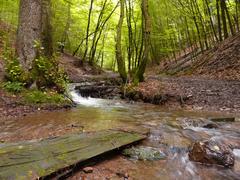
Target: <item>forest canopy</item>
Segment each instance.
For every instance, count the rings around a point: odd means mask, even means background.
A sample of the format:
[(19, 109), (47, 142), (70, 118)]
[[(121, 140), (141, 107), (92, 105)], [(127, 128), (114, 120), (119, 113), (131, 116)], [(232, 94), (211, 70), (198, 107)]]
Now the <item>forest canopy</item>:
[[(86, 61), (92, 64), (97, 64), (105, 69), (115, 70), (119, 69), (119, 57), (126, 72), (133, 74), (139, 69), (144, 58), (150, 63), (158, 63), (172, 59), (175, 59), (180, 56), (190, 54), (196, 55), (212, 47), (217, 43), (225, 39), (239, 31), (239, 18), (240, 0), (149, 0), (147, 1), (135, 0), (55, 0), (51, 2), (51, 19), (53, 46), (55, 50), (63, 51), (71, 54), (80, 57), (81, 61)], [(0, 20), (9, 23), (17, 29), (18, 24), (19, 4), (19, 0), (3, 0), (0, 5)], [(146, 1), (147, 9), (144, 17), (143, 6)], [(144, 55), (146, 49), (150, 52)], [(122, 23), (118, 21), (122, 16)], [(117, 40), (120, 46), (116, 46)], [(146, 48), (146, 42), (148, 44), (149, 48)], [(150, 19), (147, 23), (145, 18)], [(149, 26), (147, 31), (145, 26)], [(122, 34), (117, 34), (118, 30)], [(117, 56), (120, 52), (121, 56)]]

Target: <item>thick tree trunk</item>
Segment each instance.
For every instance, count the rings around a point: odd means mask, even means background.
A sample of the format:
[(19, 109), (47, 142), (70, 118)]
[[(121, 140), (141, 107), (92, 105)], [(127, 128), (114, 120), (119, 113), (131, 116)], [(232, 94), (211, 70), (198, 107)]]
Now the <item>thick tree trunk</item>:
[(40, 41), (41, 39), (41, 19), (42, 21), (41, 14), (42, 13), (41, 6), (41, 0), (21, 0), (20, 3), (19, 19), (19, 23), (17, 35), (17, 46), (16, 48), (20, 63), (25, 71), (29, 71), (32, 67), (33, 65), (33, 61), (36, 57), (37, 53), (36, 49), (34, 47), (35, 41)]
[(25, 71), (30, 71), (33, 67), (33, 62), (37, 55), (37, 50), (34, 46), (36, 41), (40, 42), (44, 50), (44, 54), (49, 57), (52, 56), (53, 51), (52, 44), (51, 27), (50, 23), (51, 11), (51, 5), (50, 0), (21, 0), (20, 3), (19, 19), (19, 23), (17, 35), (17, 41), (16, 48), (20, 63)]

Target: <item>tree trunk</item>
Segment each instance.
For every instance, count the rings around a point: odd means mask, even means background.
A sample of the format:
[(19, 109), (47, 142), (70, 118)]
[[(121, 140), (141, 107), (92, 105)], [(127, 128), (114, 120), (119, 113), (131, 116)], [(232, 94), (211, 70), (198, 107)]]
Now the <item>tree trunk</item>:
[(219, 4), (219, 0), (216, 0), (216, 4), (217, 14), (218, 26), (219, 40), (222, 41), (223, 40), (222, 37), (222, 31), (221, 24), (220, 11)]
[(87, 56), (88, 52), (89, 40), (88, 42), (89, 38), (89, 33), (91, 21), (91, 17), (93, 6), (93, 4), (94, 0), (91, 0), (89, 10), (88, 17), (88, 21), (86, 33), (86, 45), (84, 54), (83, 59), (83, 61), (86, 61)]
[(228, 38), (228, 35), (227, 24), (225, 10), (225, 5), (224, 7), (225, 0), (221, 0), (220, 3), (221, 9), (221, 13), (223, 25), (224, 39)]
[(37, 55), (37, 50), (34, 46), (37, 40), (44, 49), (44, 53), (47, 57), (51, 57), (53, 52), (52, 44), (51, 27), (50, 21), (51, 13), (51, 0), (20, 0), (19, 20), (19, 24), (18, 26), (16, 50), (19, 57), (20, 63), (25, 71), (30, 71), (33, 67), (33, 62)]
[(143, 27), (143, 34), (144, 46), (143, 55), (139, 66), (136, 72), (134, 79), (134, 83), (143, 82), (144, 80), (144, 75), (145, 71), (149, 56), (150, 49), (151, 47), (151, 42), (150, 44), (151, 38), (151, 21), (150, 17), (149, 10), (148, 0), (142, 0), (142, 8), (143, 22), (144, 20)]
[(64, 53), (64, 49), (66, 45), (67, 39), (69, 42), (68, 37), (69, 31), (71, 24), (71, 5), (72, 4), (68, 3), (67, 14), (67, 18), (65, 27), (63, 33), (61, 40), (61, 43), (59, 47), (61, 53)]
[(232, 35), (234, 35), (235, 34), (234, 29), (233, 27), (231, 18), (229, 13), (228, 8), (225, 1), (223, 1), (224, 7), (227, 17), (229, 25), (230, 30)]
[(53, 54), (53, 50), (52, 35), (51, 17), (51, 0), (42, 0), (42, 16), (41, 23), (42, 28), (41, 41), (42, 45), (44, 48), (44, 55), (50, 58)]
[(210, 24), (215, 38), (216, 40), (217, 42), (218, 40), (217, 34), (215, 30), (213, 21), (211, 11), (210, 9), (208, 0), (205, 0), (205, 2), (207, 9), (209, 17)]
[(120, 16), (117, 28), (116, 46), (116, 58), (118, 67), (118, 71), (124, 83), (125, 81), (126, 83), (127, 77), (126, 69), (125, 65), (125, 61), (123, 57), (122, 51), (122, 47), (121, 43), (122, 39), (122, 28), (124, 17), (124, 0), (120, 0)]
[(19, 18), (19, 22), (17, 36), (17, 41), (16, 48), (20, 63), (25, 71), (28, 71), (32, 69), (34, 59), (35, 59), (37, 55), (37, 51), (34, 47), (35, 41), (40, 41), (41, 39), (41, 19), (42, 21), (41, 15), (42, 11), (41, 4), (41, 0), (21, 0), (20, 3)]

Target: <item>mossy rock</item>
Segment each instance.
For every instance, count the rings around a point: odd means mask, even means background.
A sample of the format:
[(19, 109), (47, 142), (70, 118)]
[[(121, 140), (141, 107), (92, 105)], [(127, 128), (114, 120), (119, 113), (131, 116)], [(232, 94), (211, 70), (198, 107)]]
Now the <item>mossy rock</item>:
[(123, 152), (123, 156), (124, 155), (131, 158), (132, 159), (136, 160), (151, 161), (159, 160), (167, 158), (166, 157), (166, 155), (158, 149), (157, 148), (149, 147), (145, 147), (141, 146), (136, 148), (134, 147), (127, 149), (126, 148)]

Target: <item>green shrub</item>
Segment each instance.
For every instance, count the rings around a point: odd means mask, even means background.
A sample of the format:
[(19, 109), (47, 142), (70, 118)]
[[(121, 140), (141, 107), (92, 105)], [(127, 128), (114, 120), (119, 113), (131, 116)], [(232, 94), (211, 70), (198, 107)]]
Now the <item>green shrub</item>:
[(32, 73), (34, 78), (37, 82), (38, 87), (41, 89), (53, 88), (57, 91), (62, 93), (63, 92), (66, 90), (66, 85), (68, 80), (67, 76), (62, 69), (59, 68), (59, 64), (57, 60), (54, 56), (50, 58), (46, 57), (43, 52), (44, 49), (39, 42), (36, 41), (35, 44), (35, 48), (37, 49), (38, 53), (38, 59), (37, 57), (34, 61), (34, 68)]
[(23, 94), (24, 100), (26, 103), (33, 104), (42, 104), (46, 103), (51, 104), (61, 104), (66, 102), (66, 101), (63, 95), (51, 91), (45, 92), (37, 90), (31, 90), (33, 91), (28, 91)]
[(15, 93), (19, 93), (23, 91), (24, 89), (24, 84), (19, 82), (9, 82), (11, 81), (7, 82), (3, 84), (3, 88), (9, 92)]
[(4, 49), (3, 58), (5, 62), (5, 66), (6, 78), (8, 81), (15, 82), (19, 82), (24, 84), (28, 84), (30, 81), (29, 77), (31, 77), (30, 75), (25, 72), (24, 71), (21, 66), (17, 57), (15, 53), (15, 50), (10, 47), (9, 42), (8, 43), (7, 40), (4, 43)]

